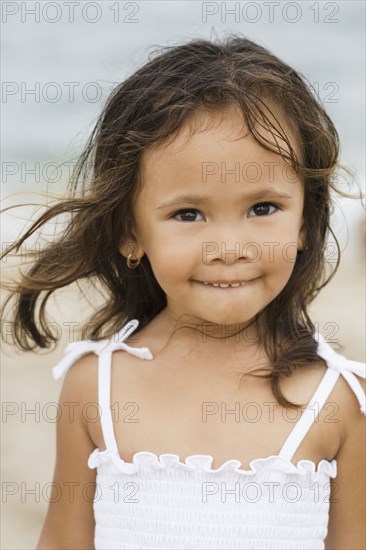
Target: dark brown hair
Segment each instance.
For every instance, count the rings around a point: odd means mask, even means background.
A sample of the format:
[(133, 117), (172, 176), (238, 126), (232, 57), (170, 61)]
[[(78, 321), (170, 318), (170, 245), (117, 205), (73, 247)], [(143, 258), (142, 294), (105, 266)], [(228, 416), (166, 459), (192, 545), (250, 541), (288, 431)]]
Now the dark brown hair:
[[(240, 108), (246, 125), (256, 140), (269, 150), (279, 153), (297, 172), (304, 186), (304, 220), (307, 239), (306, 248), (298, 253), (291, 277), (282, 292), (252, 321), (264, 320), (259, 336), (264, 345), (271, 363), (265, 376), (270, 378), (275, 397), (282, 406), (301, 407), (286, 399), (279, 387), (280, 377), (290, 375), (294, 368), (318, 361), (315, 328), (307, 312), (307, 307), (334, 275), (340, 262), (339, 244), (330, 226), (330, 216), (332, 212), (331, 189), (344, 196), (355, 198), (337, 189), (334, 184), (338, 168), (353, 173), (338, 162), (339, 144), (337, 131), (320, 102), (314, 97), (306, 78), (278, 58), (265, 48), (239, 35), (230, 35), (218, 43), (200, 39), (161, 49), (138, 70), (112, 91), (76, 165), (66, 194), (56, 205), (50, 206), (2, 256), (18, 250), (24, 241), (44, 224), (58, 215), (67, 213), (70, 217), (64, 234), (37, 253), (37, 259), (14, 287), (6, 286), (11, 292), (2, 309), (2, 314), (9, 300), (15, 298), (14, 313), (14, 341), (23, 350), (48, 347), (56, 338), (47, 326), (45, 308), (49, 296), (56, 290), (83, 279), (94, 280), (102, 285), (107, 297), (104, 306), (94, 313), (92, 339), (105, 338), (120, 330), (122, 324), (134, 318), (140, 320), (139, 331), (167, 305), (165, 294), (155, 278), (146, 253), (137, 269), (129, 269), (118, 248), (123, 238), (129, 238), (134, 225), (133, 202), (141, 186), (140, 170), (142, 154), (150, 147), (156, 147), (174, 138), (178, 131), (201, 111), (218, 111), (233, 105)], [(266, 115), (272, 103), (279, 108), (296, 134), (302, 158), (298, 159), (279, 121), (275, 126)], [(326, 263), (325, 253), (328, 233), (333, 234), (338, 252), (336, 264), (332, 274), (325, 280)], [(276, 148), (257, 131), (264, 123), (274, 136), (280, 136), (288, 145), (289, 155), (280, 145)], [(39, 311), (36, 315), (37, 300), (44, 291)], [(35, 320), (38, 314), (40, 321), (40, 330)]]

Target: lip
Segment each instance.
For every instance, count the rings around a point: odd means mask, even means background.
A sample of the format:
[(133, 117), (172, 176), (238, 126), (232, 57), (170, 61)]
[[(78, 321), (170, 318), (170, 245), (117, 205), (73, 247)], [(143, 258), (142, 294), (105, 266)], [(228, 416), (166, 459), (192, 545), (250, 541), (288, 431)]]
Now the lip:
[(193, 280), (196, 282), (202, 283), (206, 282), (210, 284), (235, 284), (248, 283), (255, 279), (245, 280), (241, 279), (237, 279), (235, 280), (204, 280), (206, 281), (200, 280)]
[[(252, 280), (240, 281), (238, 280), (230, 282), (224, 281), (217, 282), (215, 281), (205, 281), (194, 280), (194, 282), (197, 282), (201, 284), (207, 288), (208, 287), (224, 290), (230, 289), (233, 290), (240, 288), (242, 288), (252, 281), (253, 279)], [(233, 284), (238, 286), (231, 287), (233, 286), (222, 287), (218, 286), (213, 286), (215, 283), (215, 285), (224, 284), (229, 285)], [(204, 284), (207, 283), (209, 284)]]
[[(206, 281), (204, 282), (208, 282), (210, 284), (231, 284), (246, 283), (250, 281), (246, 280), (230, 280), (232, 281), (226, 280), (216, 280), (212, 281)], [(198, 281), (203, 283), (204, 281), (200, 281)]]

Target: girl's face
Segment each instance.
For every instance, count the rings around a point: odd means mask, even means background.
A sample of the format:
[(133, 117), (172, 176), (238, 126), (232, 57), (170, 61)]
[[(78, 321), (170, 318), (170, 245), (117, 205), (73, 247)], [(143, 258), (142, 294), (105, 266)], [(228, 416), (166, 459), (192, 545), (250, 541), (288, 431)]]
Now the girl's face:
[[(200, 118), (216, 123), (209, 129), (200, 130), (188, 139), (187, 127), (167, 146), (145, 152), (142, 162), (143, 187), (135, 202), (136, 238), (134, 249), (135, 256), (141, 258), (146, 253), (157, 281), (167, 296), (166, 314), (176, 323), (181, 318), (187, 321), (192, 314), (200, 319), (198, 325), (207, 323), (228, 326), (247, 322), (272, 301), (286, 285), (293, 270), (297, 251), (304, 243), (301, 229), (304, 197), (303, 187), (295, 173), (279, 154), (267, 150), (256, 142), (251, 134), (243, 131), (242, 119), (235, 109), (229, 109), (219, 114), (202, 114)], [(221, 288), (203, 284), (217, 281), (242, 282), (246, 283), (236, 287)], [(276, 114), (299, 158), (300, 154), (293, 137), (283, 118)], [(275, 146), (274, 139), (270, 132), (261, 128), (259, 132)], [(120, 249), (125, 257), (132, 251), (125, 243)], [(284, 141), (277, 138), (282, 148), (288, 150)]]

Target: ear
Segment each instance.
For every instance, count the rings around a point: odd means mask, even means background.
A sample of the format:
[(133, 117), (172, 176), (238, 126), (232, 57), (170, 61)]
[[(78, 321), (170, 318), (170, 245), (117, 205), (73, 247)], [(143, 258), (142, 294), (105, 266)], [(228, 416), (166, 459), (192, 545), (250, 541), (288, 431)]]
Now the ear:
[(304, 221), (302, 221), (302, 225), (298, 236), (298, 250), (302, 251), (305, 248), (307, 239), (306, 236), (305, 226)]
[(121, 255), (127, 258), (130, 253), (133, 253), (134, 257), (140, 259), (144, 255), (144, 251), (142, 247), (134, 237), (130, 236), (129, 238), (124, 238), (120, 243), (118, 249)]

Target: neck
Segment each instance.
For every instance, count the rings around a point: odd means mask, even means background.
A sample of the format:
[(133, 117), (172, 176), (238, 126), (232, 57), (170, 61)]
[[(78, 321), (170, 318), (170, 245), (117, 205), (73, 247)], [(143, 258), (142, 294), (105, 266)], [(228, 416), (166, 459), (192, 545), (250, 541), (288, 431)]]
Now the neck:
[(251, 352), (259, 347), (259, 325), (261, 318), (231, 325), (225, 324), (218, 324), (186, 315), (178, 317), (171, 313), (165, 308), (154, 320), (157, 330), (162, 334), (168, 335), (167, 345), (172, 344), (182, 344), (188, 349), (192, 349), (197, 355), (220, 354), (226, 355), (232, 352)]

